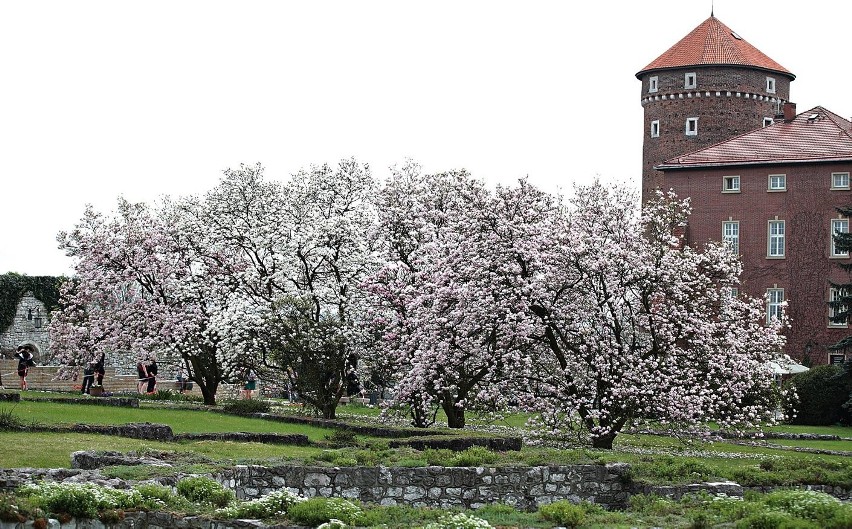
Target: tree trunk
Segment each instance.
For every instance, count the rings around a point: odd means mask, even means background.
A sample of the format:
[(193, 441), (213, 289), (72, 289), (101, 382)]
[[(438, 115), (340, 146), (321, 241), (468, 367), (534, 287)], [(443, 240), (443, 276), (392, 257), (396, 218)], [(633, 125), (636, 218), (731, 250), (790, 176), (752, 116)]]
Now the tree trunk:
[(455, 406), (453, 401), (444, 400), (442, 406), (447, 417), (448, 427), (462, 429), (465, 425), (465, 418), (464, 409)]
[(613, 447), (613, 443), (617, 433), (610, 433), (605, 436), (597, 437), (592, 437), (592, 447), (611, 450)]

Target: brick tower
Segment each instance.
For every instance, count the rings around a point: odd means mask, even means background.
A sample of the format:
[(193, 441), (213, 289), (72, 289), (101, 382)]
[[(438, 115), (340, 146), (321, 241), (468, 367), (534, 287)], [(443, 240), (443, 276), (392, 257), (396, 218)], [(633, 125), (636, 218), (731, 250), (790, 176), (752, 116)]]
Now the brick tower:
[(644, 203), (656, 187), (665, 188), (664, 174), (653, 168), (666, 160), (703, 148), (770, 124), (789, 99), (790, 82), (796, 78), (793, 74), (750, 44), (712, 15), (668, 50), (637, 73), (636, 77), (642, 82), (641, 102), (644, 108), (644, 125), (642, 199)]

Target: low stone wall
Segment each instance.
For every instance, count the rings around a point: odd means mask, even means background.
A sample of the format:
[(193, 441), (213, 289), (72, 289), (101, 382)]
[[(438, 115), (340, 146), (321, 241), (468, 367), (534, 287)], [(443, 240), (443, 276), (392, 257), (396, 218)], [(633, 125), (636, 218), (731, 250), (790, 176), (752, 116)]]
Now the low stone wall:
[(524, 510), (534, 510), (538, 505), (566, 499), (576, 502), (584, 500), (612, 508), (622, 508), (626, 506), (630, 491), (629, 466), (624, 464), (533, 467), (460, 467), (456, 468), (436, 467), (403, 468), (377, 467), (351, 467), (239, 466), (214, 476), (224, 485), (234, 490), (239, 499), (253, 499), (283, 487), (302, 496), (341, 497), (384, 505), (406, 505), (441, 508), (458, 507), (475, 509), (499, 501)]

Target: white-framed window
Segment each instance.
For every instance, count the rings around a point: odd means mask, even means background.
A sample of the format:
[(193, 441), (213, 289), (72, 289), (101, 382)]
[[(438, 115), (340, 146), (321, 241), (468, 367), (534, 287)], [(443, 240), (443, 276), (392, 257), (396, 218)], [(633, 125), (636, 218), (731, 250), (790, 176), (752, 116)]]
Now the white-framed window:
[(722, 225), (722, 239), (733, 253), (739, 254), (739, 221), (725, 221)]
[(722, 193), (740, 193), (740, 176), (724, 176), (723, 180)]
[(771, 323), (773, 319), (779, 320), (783, 317), (784, 288), (768, 288), (766, 293), (767, 307), (766, 319), (767, 323)]
[(768, 221), (768, 239), (767, 256), (771, 258), (783, 258), (785, 255), (785, 221), (776, 219)]
[(774, 119), (770, 117), (764, 117), (763, 120), (763, 127), (766, 127), (771, 125), (774, 123)]
[(769, 93), (775, 93), (776, 91), (776, 86), (775, 79), (772, 77), (767, 77), (766, 80), (766, 91)]
[(649, 87), (648, 92), (650, 93), (654, 93), (658, 91), (659, 87), (659, 83), (658, 76), (651, 76), (649, 79)]
[(845, 355), (843, 354), (830, 354), (829, 357), (829, 364), (832, 365), (842, 365), (845, 361)]
[(786, 191), (786, 174), (770, 174), (768, 177), (768, 191)]
[(837, 233), (849, 233), (849, 219), (831, 219), (831, 228), (830, 232), (831, 236), (831, 257), (836, 257), (845, 258), (849, 256), (849, 252), (838, 250), (835, 244), (835, 239), (834, 235)]
[(698, 135), (698, 117), (691, 117), (687, 118), (685, 126), (685, 134), (688, 136), (694, 136)]
[(651, 120), (650, 131), (650, 136), (653, 138), (659, 137), (660, 133), (660, 124), (659, 120), (653, 120), (652, 122)]
[(684, 82), (684, 89), (692, 89), (696, 88), (697, 84), (697, 77), (695, 72), (685, 73)]
[[(829, 305), (828, 316), (828, 326), (830, 327), (847, 328), (848, 326), (847, 322), (835, 322), (831, 319), (843, 311)], [(829, 301), (834, 302), (839, 301), (841, 297), (842, 290), (838, 288), (830, 287), (829, 292)]]
[(831, 189), (836, 190), (846, 190), (850, 189), (850, 180), (848, 172), (835, 172), (830, 176), (832, 176), (831, 185)]

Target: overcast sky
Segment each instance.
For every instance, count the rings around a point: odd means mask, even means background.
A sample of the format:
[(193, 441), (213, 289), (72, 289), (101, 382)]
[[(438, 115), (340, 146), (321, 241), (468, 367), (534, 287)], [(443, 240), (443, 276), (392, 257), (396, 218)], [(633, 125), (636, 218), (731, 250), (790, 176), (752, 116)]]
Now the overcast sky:
[[(300, 168), (353, 156), (370, 164), (376, 177), (387, 177), (389, 166), (414, 158), (427, 172), (463, 168), (490, 183), (509, 183), (522, 176), (550, 191), (599, 178), (639, 187), (643, 130), (640, 84), (634, 74), (710, 16), (710, 0), (604, 1), (337, 1), (22, 1), (0, 1), (0, 270), (36, 275), (70, 274), (72, 264), (56, 247), (56, 232), (73, 229), (88, 202), (101, 211), (112, 211), (119, 195), (134, 201), (155, 201), (159, 196), (203, 193), (216, 184), (225, 168), (262, 162), (269, 177), (285, 179)], [(849, 50), (852, 2), (830, 0), (791, 1), (715, 0), (715, 15), (743, 38), (797, 75), (790, 94), (800, 113), (819, 104), (846, 117), (851, 116)]]

